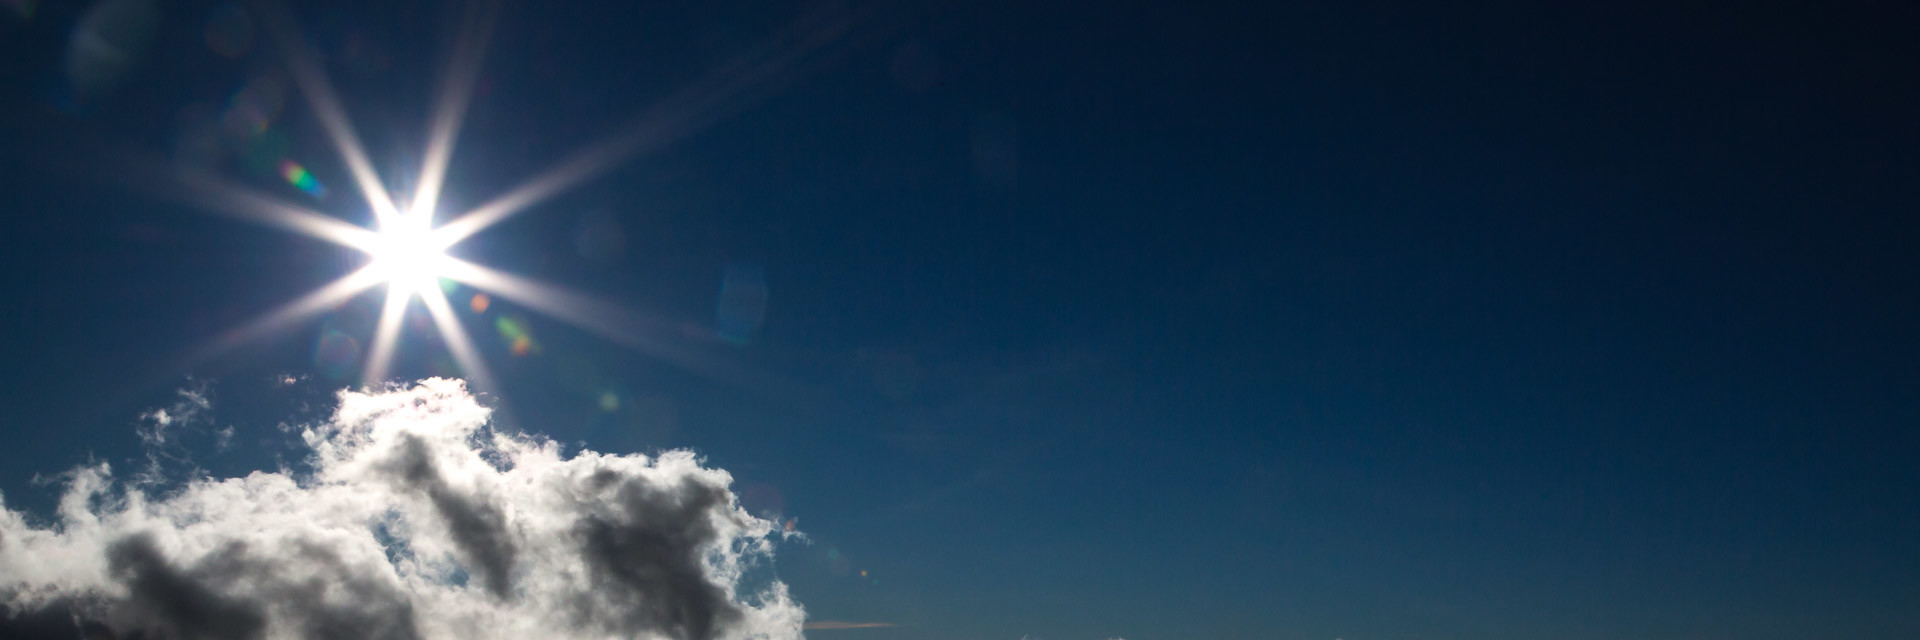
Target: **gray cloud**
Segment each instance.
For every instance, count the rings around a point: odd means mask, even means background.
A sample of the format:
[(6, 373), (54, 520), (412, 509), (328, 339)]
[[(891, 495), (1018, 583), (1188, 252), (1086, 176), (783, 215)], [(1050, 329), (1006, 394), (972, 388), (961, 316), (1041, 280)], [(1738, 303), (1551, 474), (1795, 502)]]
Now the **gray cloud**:
[(161, 554), (149, 534), (134, 534), (110, 544), (106, 550), (110, 574), (126, 587), (127, 597), (118, 604), (114, 616), (126, 620), (123, 625), (152, 631), (161, 636), (215, 640), (249, 640), (260, 637), (266, 622), (264, 606), (240, 596), (225, 596), (215, 589), (230, 587), (244, 569), (238, 556), (244, 553), (244, 544), (234, 542), (202, 558), (191, 571), (183, 571), (173, 566)]
[(724, 489), (683, 479), (674, 486), (660, 486), (641, 478), (625, 478), (603, 471), (586, 480), (586, 490), (605, 497), (612, 508), (582, 518), (573, 531), (588, 558), (594, 589), (576, 602), (602, 630), (626, 636), (647, 629), (666, 629), (673, 638), (708, 640), (726, 627), (738, 624), (740, 615), (729, 606), (729, 595), (706, 577), (699, 550), (717, 536), (714, 521), (700, 516), (733, 499)]
[(489, 414), (457, 381), (435, 379), (407, 389), (342, 393), (332, 418), (301, 433), (311, 452), (309, 473), (258, 472), (239, 478), (193, 480), (175, 492), (154, 496), (143, 486), (119, 487), (105, 463), (73, 469), (54, 519), (43, 525), (0, 505), (0, 639), (80, 638), (124, 640), (363, 639), (663, 637), (702, 640), (799, 639), (805, 613), (776, 579), (743, 590), (745, 572), (766, 562), (782, 529), (739, 508), (727, 474), (682, 451), (654, 457), (583, 452), (566, 458), (551, 440), (498, 433), (486, 427)]
[(483, 498), (461, 495), (450, 488), (435, 466), (424, 440), (416, 436), (408, 435), (401, 438), (395, 469), (405, 484), (425, 493), (444, 522), (453, 540), (470, 566), (480, 571), (487, 587), (496, 597), (507, 598), (511, 587), (511, 573), (516, 551), (501, 509)]

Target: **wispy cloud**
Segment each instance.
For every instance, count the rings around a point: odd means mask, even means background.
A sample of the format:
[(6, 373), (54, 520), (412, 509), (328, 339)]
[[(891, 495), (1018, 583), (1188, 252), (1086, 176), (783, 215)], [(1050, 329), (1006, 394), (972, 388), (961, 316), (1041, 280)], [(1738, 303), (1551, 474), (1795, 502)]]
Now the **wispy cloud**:
[[(199, 475), (200, 471), (184, 445), (183, 436), (202, 429), (210, 422), (213, 411), (212, 386), (204, 380), (188, 379), (188, 386), (177, 390), (174, 401), (141, 414), (134, 430), (141, 442), (147, 464), (133, 475), (135, 484), (156, 485), (166, 482), (167, 468), (184, 469), (188, 476)], [(216, 452), (225, 450), (232, 438), (232, 427), (213, 431)]]
[(143, 443), (150, 446), (161, 446), (169, 443), (171, 428), (192, 422), (211, 409), (210, 388), (205, 382), (190, 382), (191, 386), (177, 390), (175, 401), (164, 407), (156, 408), (140, 415), (142, 423), (135, 431)]
[(805, 614), (766, 562), (782, 529), (739, 508), (726, 473), (681, 450), (654, 457), (583, 452), (566, 458), (550, 439), (500, 433), (488, 427), (489, 414), (458, 381), (429, 380), (411, 388), (342, 393), (332, 418), (300, 430), (311, 462), (308, 472), (258, 472), (239, 478), (197, 479), (163, 494), (117, 485), (108, 464), (97, 463), (69, 471), (54, 521), (43, 525), (0, 505), (0, 638), (136, 638), (276, 639), (280, 638), (461, 639), (663, 637), (703, 640), (799, 639)]

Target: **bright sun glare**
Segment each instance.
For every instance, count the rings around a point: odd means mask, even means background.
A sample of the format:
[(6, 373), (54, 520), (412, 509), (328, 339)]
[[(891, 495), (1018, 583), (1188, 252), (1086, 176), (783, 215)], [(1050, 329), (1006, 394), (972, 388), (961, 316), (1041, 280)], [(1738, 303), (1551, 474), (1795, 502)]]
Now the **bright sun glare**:
[(447, 264), (446, 247), (442, 240), (433, 234), (428, 216), (416, 213), (398, 217), (384, 223), (367, 249), (373, 260), (372, 267), (378, 274), (379, 279), (389, 287), (410, 295), (436, 285), (438, 279), (444, 274)]
[[(385, 302), (365, 352), (362, 379), (371, 384), (386, 378), (410, 307), (417, 299), (463, 375), (483, 389), (495, 388), (486, 365), (441, 286), (445, 281), (488, 293), (636, 346), (652, 343), (634, 332), (622, 311), (556, 285), (500, 271), (446, 254), (451, 246), (608, 169), (624, 157), (651, 149), (694, 127), (693, 115), (723, 110), (724, 102), (752, 93), (754, 77), (764, 82), (797, 66), (801, 58), (834, 38), (800, 38), (805, 44), (769, 49), (766, 58), (695, 83), (659, 109), (649, 110), (610, 137), (593, 144), (524, 183), (472, 209), (434, 223), (451, 156), (474, 86), (496, 13), (489, 3), (468, 3), (431, 116), (415, 194), (403, 210), (375, 170), (323, 70), (288, 17), (267, 21), (287, 67), (374, 216), (373, 229), (357, 226), (319, 212), (228, 185), (216, 177), (186, 175), (188, 186), (207, 189), (216, 197), (209, 199), (221, 212), (365, 251), (371, 263), (269, 311), (264, 317), (225, 333), (205, 354), (223, 351), (333, 308), (369, 289), (386, 284)], [(301, 167), (295, 185), (305, 191), (312, 180)]]

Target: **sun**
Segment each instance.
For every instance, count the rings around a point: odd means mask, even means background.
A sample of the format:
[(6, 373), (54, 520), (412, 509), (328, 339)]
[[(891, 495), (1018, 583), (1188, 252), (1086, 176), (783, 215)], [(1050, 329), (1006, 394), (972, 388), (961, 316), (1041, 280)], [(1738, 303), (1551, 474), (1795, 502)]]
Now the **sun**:
[(389, 218), (380, 224), (379, 230), (363, 250), (372, 258), (371, 268), (380, 282), (384, 282), (391, 291), (408, 296), (422, 292), (437, 285), (438, 280), (446, 274), (450, 263), (446, 253), (447, 245), (444, 238), (433, 233), (430, 217), (419, 212)]
[[(410, 202), (397, 201), (369, 157), (317, 58), (287, 16), (267, 22), (286, 68), (369, 208), (373, 225), (362, 226), (229, 183), (217, 176), (175, 171), (188, 187), (207, 190), (191, 198), (222, 213), (355, 249), (369, 256), (367, 264), (223, 333), (194, 357), (209, 358), (338, 307), (362, 293), (385, 285), (385, 301), (365, 350), (362, 380), (374, 386), (387, 378), (405, 327), (416, 300), (460, 371), (479, 389), (499, 389), (449, 297), (455, 284), (542, 313), (658, 355), (683, 358), (646, 331), (660, 322), (554, 283), (506, 272), (448, 254), (449, 248), (607, 170), (634, 154), (648, 152), (697, 128), (704, 114), (732, 109), (726, 103), (758, 92), (755, 86), (798, 67), (836, 37), (804, 37), (805, 45), (765, 48), (766, 56), (701, 80), (622, 126), (616, 133), (591, 144), (513, 188), (466, 211), (436, 220), (456, 140), (476, 85), (486, 42), (498, 13), (496, 3), (476, 2), (467, 4), (428, 122), (426, 143)], [(299, 189), (313, 195), (313, 180), (303, 168), (286, 176)]]

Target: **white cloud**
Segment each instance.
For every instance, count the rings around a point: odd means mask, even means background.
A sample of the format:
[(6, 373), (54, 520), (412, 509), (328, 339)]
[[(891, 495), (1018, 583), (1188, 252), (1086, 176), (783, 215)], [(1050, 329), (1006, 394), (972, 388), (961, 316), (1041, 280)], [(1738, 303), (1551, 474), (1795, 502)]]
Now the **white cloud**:
[[(169, 466), (192, 476), (203, 475), (189, 455), (182, 436), (204, 429), (212, 413), (212, 387), (204, 381), (189, 380), (189, 387), (178, 389), (175, 400), (168, 405), (140, 414), (134, 429), (144, 449), (147, 465), (133, 475), (134, 483), (141, 485), (158, 485), (166, 482)], [(231, 426), (214, 432), (216, 439), (216, 452), (225, 450), (232, 434)]]
[(178, 398), (168, 406), (155, 409), (140, 415), (143, 422), (135, 431), (144, 443), (149, 446), (163, 446), (169, 443), (168, 429), (178, 424), (190, 423), (211, 409), (210, 388), (203, 382), (188, 388), (183, 388), (176, 391)]
[(0, 622), (3, 637), (93, 637), (225, 638), (569, 638), (650, 637), (783, 640), (800, 637), (805, 614), (776, 579), (745, 589), (745, 573), (769, 560), (780, 527), (738, 508), (728, 474), (681, 450), (654, 457), (583, 452), (567, 458), (552, 440), (498, 433), (486, 426), (490, 414), (456, 381), (434, 379), (410, 388), (371, 393), (343, 392), (334, 417), (301, 433), (312, 452), (312, 473), (258, 472), (239, 478), (195, 480), (170, 495), (116, 487), (106, 463), (70, 471), (54, 522), (41, 527), (0, 503), (0, 603), (13, 614)]

